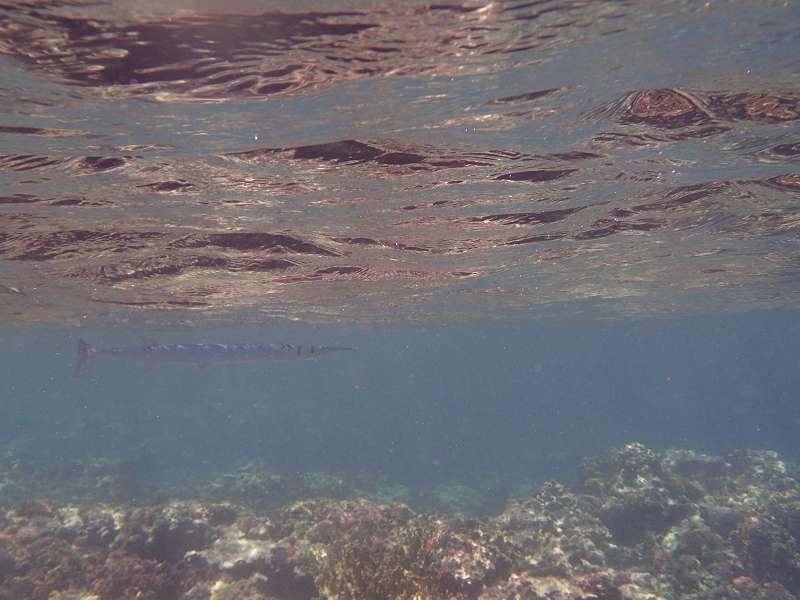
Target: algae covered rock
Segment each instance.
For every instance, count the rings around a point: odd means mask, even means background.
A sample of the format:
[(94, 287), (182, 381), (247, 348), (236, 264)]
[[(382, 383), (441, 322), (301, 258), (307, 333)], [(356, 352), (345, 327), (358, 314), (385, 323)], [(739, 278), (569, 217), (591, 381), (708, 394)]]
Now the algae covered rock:
[[(190, 551), (185, 558), (187, 562), (195, 564), (200, 563), (209, 573), (226, 581), (251, 580), (247, 587), (253, 589), (252, 593), (269, 593), (277, 596), (301, 599), (310, 599), (315, 595), (315, 588), (312, 578), (301, 570), (294, 559), (294, 551), (277, 542), (264, 539), (254, 539), (236, 525), (224, 528), (210, 547), (200, 551)], [(221, 597), (233, 597), (235, 587), (227, 591)], [(216, 598), (219, 594), (211, 596)]]
[(112, 545), (115, 548), (122, 548), (127, 552), (162, 561), (178, 561), (189, 551), (205, 547), (213, 540), (210, 521), (215, 513), (215, 507), (199, 503), (177, 502), (161, 507), (137, 508), (127, 512), (123, 520), (120, 532)]
[(307, 562), (309, 572), (315, 573), (315, 581), (320, 591), (336, 598), (426, 598), (475, 597), (488, 585), (508, 576), (511, 571), (512, 560), (505, 554), (501, 531), (490, 523), (476, 520), (449, 519), (417, 514), (402, 505), (379, 505), (367, 501), (351, 502), (329, 502), (303, 503), (290, 509), (286, 519), (295, 519), (296, 524), (289, 538), (295, 540), (295, 548)]
[(513, 501), (497, 520), (513, 550), (517, 565), (538, 576), (570, 577), (578, 573), (587, 572), (605, 568), (608, 560), (607, 556), (614, 558), (618, 554), (607, 527), (592, 512), (592, 504), (585, 498), (574, 494), (558, 482), (546, 482), (530, 499)]
[(796, 538), (771, 515), (750, 515), (740, 525), (732, 537), (746, 569), (756, 580), (780, 583), (794, 593), (800, 593), (800, 541)]
[(663, 464), (656, 453), (640, 444), (632, 443), (619, 450), (610, 451), (601, 456), (586, 460), (583, 465), (582, 489), (601, 500), (597, 515), (608, 528), (616, 542), (625, 546), (630, 546), (643, 542), (677, 524), (693, 510), (692, 505), (701, 495), (700, 491), (676, 475)]
[(229, 581), (220, 579), (212, 583), (200, 583), (181, 596), (181, 600), (277, 600), (275, 596), (269, 595), (269, 579), (261, 574), (255, 574), (246, 579)]
[(585, 460), (578, 484), (572, 487), (553, 481), (544, 483), (530, 495), (510, 501), (499, 515), (477, 519), (420, 513), (403, 504), (309, 496), (267, 510), (259, 501), (239, 505), (228, 502), (188, 500), (141, 506), (93, 503), (55, 506), (47, 500), (28, 500), (0, 515), (0, 600), (104, 599), (123, 600), (419, 600), (522, 599), (529, 600), (787, 600), (800, 596), (800, 485), (792, 468), (771, 452), (741, 451), (715, 457), (684, 450), (655, 451), (637, 443)]

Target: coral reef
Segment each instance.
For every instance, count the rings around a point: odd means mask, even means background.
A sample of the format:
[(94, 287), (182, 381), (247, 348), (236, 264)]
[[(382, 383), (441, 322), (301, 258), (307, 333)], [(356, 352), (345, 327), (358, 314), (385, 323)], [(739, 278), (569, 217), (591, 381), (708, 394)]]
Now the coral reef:
[(800, 595), (800, 482), (792, 468), (771, 452), (740, 451), (714, 457), (683, 450), (654, 451), (637, 443), (585, 460), (575, 486), (547, 481), (528, 497), (511, 500), (499, 515), (482, 519), (417, 513), (404, 504), (317, 497), (303, 498), (269, 509), (255, 508), (259, 503), (236, 504), (219, 500), (176, 501), (146, 506), (95, 503), (55, 506), (46, 500), (29, 499), (0, 515), (0, 600), (208, 600), (437, 599), (624, 600), (699, 599), (786, 600)]

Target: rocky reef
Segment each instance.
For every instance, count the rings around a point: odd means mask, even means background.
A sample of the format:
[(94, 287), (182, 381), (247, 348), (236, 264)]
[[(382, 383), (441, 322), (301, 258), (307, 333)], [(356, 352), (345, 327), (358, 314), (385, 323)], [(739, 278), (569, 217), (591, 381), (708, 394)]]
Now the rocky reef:
[(800, 486), (795, 469), (768, 451), (739, 451), (716, 457), (685, 450), (655, 451), (636, 443), (584, 460), (577, 482), (572, 487), (550, 480), (527, 497), (511, 500), (500, 514), (482, 519), (419, 513), (400, 503), (381, 504), (371, 500), (316, 497), (267, 508), (215, 499), (174, 501), (146, 506), (99, 503), (55, 505), (46, 500), (28, 500), (0, 515), (0, 600), (205, 600), (440, 599), (621, 600), (700, 599), (785, 600), (800, 596)]

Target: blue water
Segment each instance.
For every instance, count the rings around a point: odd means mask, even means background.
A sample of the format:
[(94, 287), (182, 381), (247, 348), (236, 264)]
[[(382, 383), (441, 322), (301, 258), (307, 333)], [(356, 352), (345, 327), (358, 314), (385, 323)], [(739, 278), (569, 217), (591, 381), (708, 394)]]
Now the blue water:
[[(221, 340), (252, 342), (268, 339), (346, 341), (358, 351), (309, 363), (152, 367), (100, 356), (82, 378), (73, 378), (78, 335), (102, 347), (131, 342), (128, 332), (91, 329), (16, 328), (3, 345), (2, 418), (0, 432), (7, 453), (42, 470), (49, 464), (83, 464), (98, 461), (132, 464), (139, 484), (130, 501), (186, 495), (189, 488), (175, 491), (179, 482), (211, 480), (253, 463), (273, 475), (312, 473), (405, 487), (417, 494), (409, 499), (423, 505), (425, 491), (444, 483), (470, 486), (489, 495), (474, 510), (489, 512), (547, 478), (571, 481), (582, 458), (635, 440), (654, 448), (688, 448), (713, 454), (743, 448), (778, 450), (786, 459), (800, 459), (797, 443), (798, 322), (793, 313), (774, 312), (678, 319), (541, 323), (522, 321), (412, 325), (275, 325), (271, 327), (136, 332), (151, 337), (160, 332), (159, 342)], [(111, 493), (101, 485), (94, 493), (102, 497)], [(74, 500), (77, 493), (72, 487), (63, 495)]]

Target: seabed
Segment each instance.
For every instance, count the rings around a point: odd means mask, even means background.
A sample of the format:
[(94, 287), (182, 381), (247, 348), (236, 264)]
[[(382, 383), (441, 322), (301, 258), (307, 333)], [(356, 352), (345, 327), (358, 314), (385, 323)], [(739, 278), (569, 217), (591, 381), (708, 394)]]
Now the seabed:
[[(792, 599), (800, 592), (800, 470), (769, 451), (737, 451), (714, 457), (689, 450), (658, 451), (633, 443), (584, 460), (573, 485), (547, 480), (528, 495), (510, 500), (501, 512), (483, 517), (419, 511), (402, 502), (382, 502), (346, 489), (341, 479), (320, 477), (256, 477), (251, 468), (228, 474), (194, 498), (136, 502), (84, 500), (61, 503), (48, 497), (14, 499), (31, 481), (16, 483), (20, 464), (5, 461), (0, 486), (5, 506), (0, 517), (0, 600), (112, 600), (523, 599), (527, 600)], [(119, 473), (97, 480), (97, 491), (116, 481), (115, 493), (132, 492)]]

